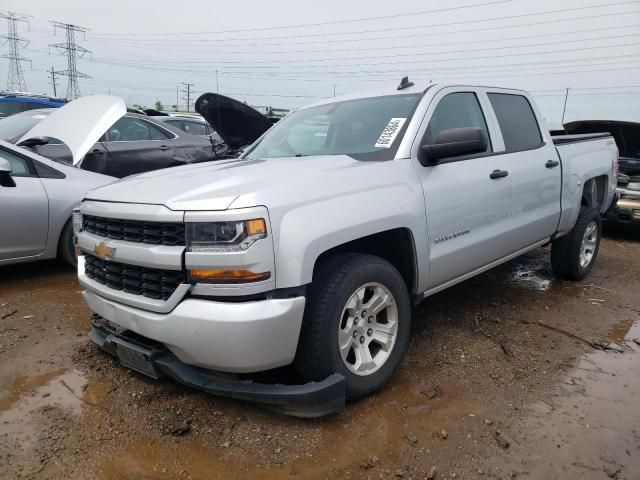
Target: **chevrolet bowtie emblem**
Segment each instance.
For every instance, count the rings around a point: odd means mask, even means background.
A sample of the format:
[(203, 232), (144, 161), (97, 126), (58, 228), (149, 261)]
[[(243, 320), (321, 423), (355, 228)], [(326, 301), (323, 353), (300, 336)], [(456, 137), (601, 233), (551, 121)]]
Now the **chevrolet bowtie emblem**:
[(114, 253), (115, 252), (115, 248), (108, 246), (105, 242), (101, 242), (101, 243), (95, 245), (94, 250), (94, 251), (98, 256), (103, 258), (107, 257), (111, 257)]

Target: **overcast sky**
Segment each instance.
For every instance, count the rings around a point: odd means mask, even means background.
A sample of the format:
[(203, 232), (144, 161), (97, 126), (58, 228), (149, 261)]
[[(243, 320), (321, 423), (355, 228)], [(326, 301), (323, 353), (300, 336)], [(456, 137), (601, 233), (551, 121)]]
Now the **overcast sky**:
[[(570, 87), (566, 119), (608, 118), (640, 121), (640, 0), (503, 0), (350, 0), (238, 0), (234, 2), (139, 0), (112, 0), (105, 2), (70, 0), (3, 0), (1, 8), (32, 16), (29, 27), (20, 24), (20, 34), (32, 43), (20, 53), (33, 62), (22, 64), (28, 91), (53, 94), (46, 73), (51, 68), (66, 70), (66, 59), (48, 44), (64, 42), (64, 31), (55, 34), (50, 19), (89, 28), (85, 38), (77, 33), (77, 42), (94, 53), (78, 60), (78, 70), (92, 77), (79, 80), (82, 94), (108, 93), (121, 96), (130, 104), (152, 105), (158, 98), (166, 107), (176, 103), (176, 87), (183, 82), (193, 83), (196, 94), (216, 90), (255, 105), (294, 107), (336, 94), (396, 85), (404, 74), (417, 83), (448, 81), (523, 88), (533, 91), (548, 122), (560, 122), (565, 87)], [(0, 59), (0, 87), (5, 88), (9, 60)], [(61, 76), (58, 93), (66, 91), (66, 78)], [(6, 24), (0, 24), (1, 33), (6, 34)]]

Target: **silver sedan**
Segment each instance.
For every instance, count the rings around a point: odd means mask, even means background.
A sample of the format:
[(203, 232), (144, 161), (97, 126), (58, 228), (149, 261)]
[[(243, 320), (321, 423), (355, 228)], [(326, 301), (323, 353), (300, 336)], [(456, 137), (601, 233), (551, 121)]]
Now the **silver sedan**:
[(16, 142), (16, 146), (0, 140), (0, 265), (60, 257), (72, 265), (76, 264), (73, 240), (73, 209), (78, 205), (88, 191), (114, 182), (115, 178), (60, 164), (32, 152), (27, 148), (41, 144), (45, 144), (54, 139), (66, 145), (72, 154), (73, 165), (77, 165), (106, 129), (126, 113), (126, 106), (121, 98), (102, 95), (96, 95), (79, 98), (65, 105), (43, 119)]
[(72, 265), (76, 263), (73, 241), (72, 211), (80, 202), (87, 191), (114, 182), (114, 178), (57, 163), (22, 148), (0, 140), (0, 265), (60, 257)]

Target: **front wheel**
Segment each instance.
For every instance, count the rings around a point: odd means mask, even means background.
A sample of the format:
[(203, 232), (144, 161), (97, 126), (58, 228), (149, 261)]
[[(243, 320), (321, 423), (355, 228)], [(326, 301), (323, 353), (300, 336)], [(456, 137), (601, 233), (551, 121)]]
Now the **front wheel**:
[(602, 233), (601, 218), (598, 210), (588, 207), (582, 207), (574, 227), (569, 234), (553, 241), (551, 255), (552, 267), (555, 274), (562, 278), (573, 280), (582, 280), (592, 269), (597, 257)]
[(319, 381), (334, 373), (341, 373), (346, 378), (346, 394), (348, 399), (362, 398), (378, 390), (392, 375), (401, 363), (409, 342), (411, 314), (410, 300), (404, 280), (397, 270), (388, 262), (376, 256), (359, 254), (342, 254), (329, 259), (318, 268), (311, 287), (294, 365), (306, 381)]

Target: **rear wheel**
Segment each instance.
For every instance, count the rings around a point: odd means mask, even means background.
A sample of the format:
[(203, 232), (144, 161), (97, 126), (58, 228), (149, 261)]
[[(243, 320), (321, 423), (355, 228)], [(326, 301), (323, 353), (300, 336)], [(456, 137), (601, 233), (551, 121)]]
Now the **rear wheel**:
[(58, 258), (60, 258), (73, 267), (77, 267), (77, 258), (75, 254), (75, 251), (73, 235), (73, 227), (70, 219), (63, 228), (58, 245)]
[(391, 264), (377, 256), (358, 254), (342, 254), (328, 260), (319, 267), (313, 281), (305, 313), (295, 364), (298, 371), (307, 381), (319, 381), (334, 373), (341, 373), (346, 379), (347, 399), (357, 399), (368, 395), (381, 388), (401, 363), (409, 341), (411, 311), (409, 297), (403, 278)]
[(557, 276), (572, 280), (582, 280), (592, 269), (598, 253), (602, 230), (600, 213), (596, 209), (584, 206), (581, 210), (573, 230), (566, 236), (555, 240), (552, 244), (551, 258), (553, 271)]

